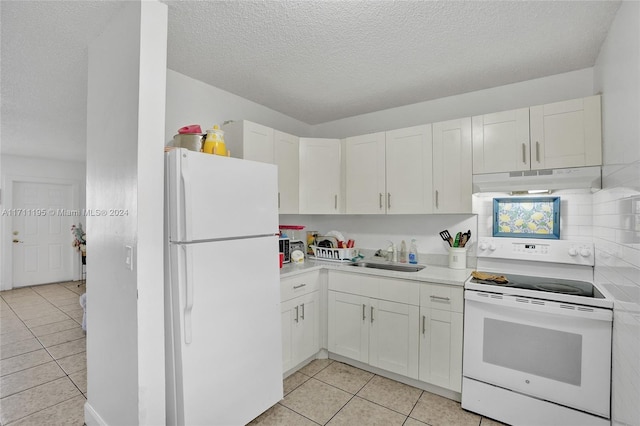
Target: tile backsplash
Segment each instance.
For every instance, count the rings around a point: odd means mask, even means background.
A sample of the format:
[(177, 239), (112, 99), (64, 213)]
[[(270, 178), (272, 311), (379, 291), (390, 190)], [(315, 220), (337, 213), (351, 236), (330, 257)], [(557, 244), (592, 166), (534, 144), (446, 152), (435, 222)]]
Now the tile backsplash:
[(593, 195), (593, 234), (596, 250), (595, 282), (609, 292), (614, 298), (613, 357), (612, 364), (613, 424), (631, 425), (640, 423), (640, 384), (637, 379), (640, 375), (640, 161), (626, 166), (607, 166), (603, 168), (603, 189)]
[[(592, 225), (593, 221), (592, 212), (592, 193), (588, 190), (563, 190), (553, 192), (552, 196), (559, 196), (561, 200), (560, 239), (571, 240), (588, 241), (592, 241)], [(474, 194), (472, 204), (473, 213), (478, 215), (478, 237), (491, 237), (493, 233), (493, 198), (498, 198), (508, 197), (508, 194), (502, 193), (484, 193), (480, 194)], [(532, 197), (540, 197), (540, 194), (530, 196)], [(521, 194), (517, 197), (524, 197)]]

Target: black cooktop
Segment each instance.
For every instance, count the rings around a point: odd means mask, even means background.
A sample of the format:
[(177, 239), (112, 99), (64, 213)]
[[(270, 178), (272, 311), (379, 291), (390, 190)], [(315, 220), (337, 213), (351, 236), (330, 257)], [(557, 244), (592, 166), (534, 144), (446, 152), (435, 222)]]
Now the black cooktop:
[(510, 281), (507, 283), (500, 283), (472, 278), (471, 282), (479, 284), (484, 284), (505, 287), (509, 287), (526, 289), (547, 292), (558, 293), (578, 296), (596, 298), (604, 298), (604, 295), (598, 291), (590, 282), (562, 279), (539, 277), (525, 276), (509, 274), (504, 276)]

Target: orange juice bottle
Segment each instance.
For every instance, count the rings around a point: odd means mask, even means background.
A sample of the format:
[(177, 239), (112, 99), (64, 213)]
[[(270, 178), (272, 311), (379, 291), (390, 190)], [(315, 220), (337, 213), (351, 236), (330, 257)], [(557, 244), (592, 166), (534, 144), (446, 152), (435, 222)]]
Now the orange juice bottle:
[(224, 132), (220, 130), (218, 125), (214, 125), (212, 129), (207, 129), (207, 136), (204, 143), (203, 152), (216, 155), (227, 156), (227, 152), (224, 140)]

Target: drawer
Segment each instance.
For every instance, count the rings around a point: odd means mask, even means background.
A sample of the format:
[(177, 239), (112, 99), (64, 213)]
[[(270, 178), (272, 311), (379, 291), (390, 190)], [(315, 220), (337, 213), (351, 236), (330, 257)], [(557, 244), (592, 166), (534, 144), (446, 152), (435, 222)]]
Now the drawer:
[(420, 306), (435, 309), (462, 313), (464, 300), (463, 297), (463, 288), (454, 286), (443, 285), (427, 283), (422, 285), (420, 292)]
[(319, 289), (319, 270), (309, 272), (281, 279), (280, 283), (281, 299), (282, 302), (289, 300), (296, 297), (310, 293)]

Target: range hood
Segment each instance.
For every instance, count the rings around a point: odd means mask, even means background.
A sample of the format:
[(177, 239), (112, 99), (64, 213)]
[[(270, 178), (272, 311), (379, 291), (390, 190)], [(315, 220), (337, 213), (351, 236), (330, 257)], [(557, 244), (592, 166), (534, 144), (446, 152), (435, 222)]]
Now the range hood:
[(486, 192), (519, 192), (541, 190), (582, 189), (589, 189), (593, 191), (601, 189), (601, 166), (568, 168), (560, 169), (534, 170), (510, 172), (473, 175), (473, 193)]

